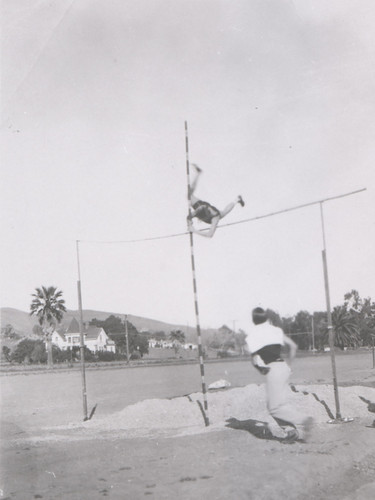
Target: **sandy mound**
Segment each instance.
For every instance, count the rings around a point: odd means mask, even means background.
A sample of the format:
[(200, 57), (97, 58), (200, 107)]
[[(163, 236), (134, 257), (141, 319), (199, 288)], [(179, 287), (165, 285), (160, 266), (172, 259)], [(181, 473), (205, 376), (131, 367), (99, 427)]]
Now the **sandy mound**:
[[(375, 404), (375, 389), (370, 387), (358, 386), (353, 386), (349, 387), (339, 387), (338, 391), (341, 414), (343, 418), (347, 417), (358, 418), (370, 418), (375, 419), (375, 414), (368, 411), (368, 405), (359, 397), (361, 397)], [(334, 390), (332, 385), (310, 385), (306, 386), (296, 386), (297, 391), (306, 392), (310, 394), (314, 394), (318, 397), (320, 401), (324, 401), (327, 405), (334, 417), (336, 416), (336, 411)]]
[[(203, 403), (202, 393), (196, 393), (189, 396), (179, 397), (170, 400), (164, 399), (150, 399), (125, 407), (122, 411), (106, 416), (95, 415), (91, 420), (78, 425), (89, 431), (123, 431), (125, 435), (138, 436), (154, 435), (163, 433), (177, 435), (196, 433), (212, 430), (224, 429), (228, 418), (234, 418), (240, 420), (253, 419), (269, 423), (272, 429), (278, 428), (266, 410), (265, 391), (264, 386), (251, 384), (245, 387), (229, 389), (207, 393), (209, 426), (205, 428), (201, 407)], [(325, 423), (331, 418), (336, 416), (336, 411), (333, 387), (329, 385), (319, 385), (315, 386), (295, 386), (290, 393), (290, 400), (293, 405), (305, 414), (312, 416), (317, 424)], [(342, 417), (352, 417), (356, 419), (367, 419), (369, 426), (375, 418), (375, 414), (369, 412), (366, 404), (359, 396), (375, 403), (375, 389), (367, 387), (356, 386), (352, 387), (339, 388), (340, 407)]]

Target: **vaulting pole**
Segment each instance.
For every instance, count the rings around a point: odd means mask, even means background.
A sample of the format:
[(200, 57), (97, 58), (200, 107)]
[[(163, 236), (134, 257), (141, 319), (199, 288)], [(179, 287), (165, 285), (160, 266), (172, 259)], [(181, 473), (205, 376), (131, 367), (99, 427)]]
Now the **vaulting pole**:
[(320, 203), (321, 218), (323, 241), (323, 249), (322, 254), (324, 275), (325, 291), (326, 298), (327, 318), (330, 350), (333, 379), (334, 390), (336, 410), (336, 419), (340, 420), (341, 418), (340, 406), (337, 381), (336, 370), (334, 347), (333, 329), (332, 322), (329, 287), (328, 272), (327, 260), (326, 255), (326, 247), (325, 232), (323, 210), (323, 202)]
[[(209, 426), (208, 408), (206, 388), (204, 368), (202, 343), (201, 334), (198, 303), (197, 285), (195, 269), (194, 248), (193, 231), (189, 231), (190, 240), (191, 260), (193, 283), (194, 297), (197, 333), (198, 339), (198, 347), (200, 368), (204, 406), (204, 412), (201, 406), (202, 412), (206, 426)], [(189, 155), (188, 138), (188, 130), (187, 123), (185, 120), (185, 135), (186, 157), (187, 186), (188, 206), (189, 216), (191, 213), (191, 207), (190, 203), (191, 199), (190, 180)]]
[(81, 292), (80, 262), (79, 257), (79, 242), (77, 239), (76, 244), (77, 255), (78, 273), (78, 280), (77, 284), (78, 294), (79, 312), (80, 316), (79, 326), (80, 334), (80, 359), (81, 367), (82, 387), (83, 405), (83, 409), (84, 421), (88, 420), (87, 399), (85, 368), (84, 344), (83, 325), (82, 297)]

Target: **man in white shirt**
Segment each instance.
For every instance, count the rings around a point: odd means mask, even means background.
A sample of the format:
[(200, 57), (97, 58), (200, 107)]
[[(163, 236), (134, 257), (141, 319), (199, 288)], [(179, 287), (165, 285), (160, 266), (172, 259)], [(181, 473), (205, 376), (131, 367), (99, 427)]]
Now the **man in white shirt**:
[(289, 385), (289, 379), (291, 371), (282, 354), (287, 346), (289, 352), (288, 357), (290, 361), (294, 358), (297, 348), (296, 344), (289, 338), (284, 333), (282, 329), (271, 324), (267, 312), (263, 309), (259, 307), (252, 310), (252, 318), (255, 326), (246, 337), (247, 345), (251, 355), (253, 365), (263, 374), (266, 375), (267, 407), (271, 415), (281, 427), (288, 425), (294, 428), (287, 433), (286, 440), (291, 441), (299, 439), (303, 440), (307, 439), (309, 431), (313, 423), (313, 419), (301, 413), (292, 406), (288, 401)]

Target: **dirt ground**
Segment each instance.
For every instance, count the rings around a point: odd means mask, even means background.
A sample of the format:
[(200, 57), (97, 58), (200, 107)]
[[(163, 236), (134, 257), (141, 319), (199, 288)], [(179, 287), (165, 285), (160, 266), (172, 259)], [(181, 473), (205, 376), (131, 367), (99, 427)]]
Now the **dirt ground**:
[(43, 414), (38, 415), (38, 425), (22, 425), (21, 413), (14, 411), (14, 418), (3, 419), (1, 461), (2, 472), (0, 498), (26, 500), (33, 498), (79, 500), (108, 498), (136, 500), (147, 496), (156, 499), (206, 499), (263, 500), (284, 499), (365, 500), (375, 498), (375, 429), (372, 425), (375, 414), (368, 411), (368, 405), (363, 399), (375, 403), (374, 375), (372, 370), (364, 370), (364, 386), (360, 385), (357, 372), (355, 386), (339, 387), (344, 415), (355, 419), (347, 423), (329, 423), (329, 412), (335, 411), (334, 394), (331, 384), (296, 384), (290, 395), (292, 403), (314, 417), (316, 423), (310, 441), (286, 444), (265, 432), (264, 424), (269, 421), (265, 406), (263, 386), (256, 383), (208, 393), (210, 425), (205, 428), (198, 403), (203, 395), (196, 393), (171, 399), (147, 399), (110, 413), (97, 414), (91, 421), (51, 425), (50, 421), (42, 422)]

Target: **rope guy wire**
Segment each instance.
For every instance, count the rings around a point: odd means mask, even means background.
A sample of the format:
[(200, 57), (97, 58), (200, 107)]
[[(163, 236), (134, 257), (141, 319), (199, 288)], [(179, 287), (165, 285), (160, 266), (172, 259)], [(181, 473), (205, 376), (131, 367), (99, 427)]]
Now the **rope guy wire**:
[[(357, 194), (366, 190), (366, 188), (362, 188), (358, 190), (327, 198), (287, 208), (257, 216), (228, 223), (219, 225), (217, 229), (230, 226), (251, 222), (270, 217), (293, 211), (341, 198)], [(183, 236), (189, 234), (189, 232), (182, 232), (178, 233), (174, 233), (166, 235), (127, 240), (76, 240), (82, 243), (107, 244), (124, 244), (158, 240)]]

